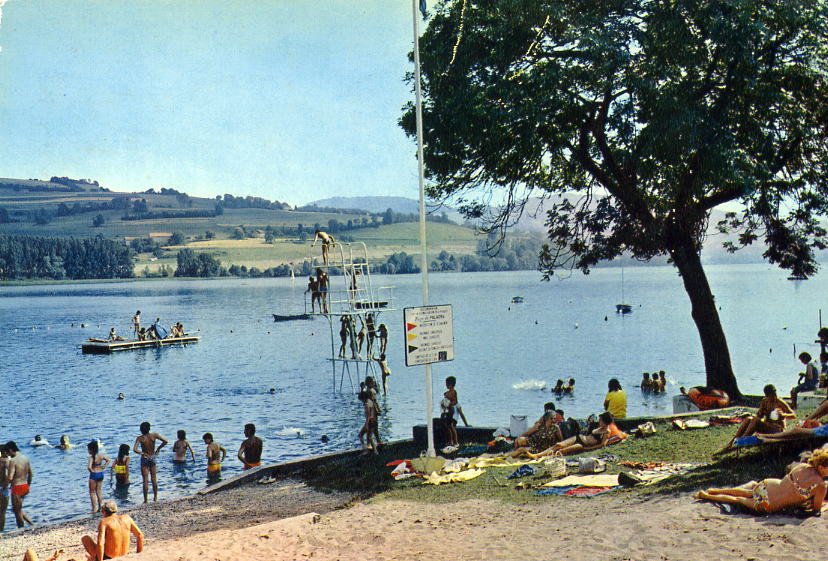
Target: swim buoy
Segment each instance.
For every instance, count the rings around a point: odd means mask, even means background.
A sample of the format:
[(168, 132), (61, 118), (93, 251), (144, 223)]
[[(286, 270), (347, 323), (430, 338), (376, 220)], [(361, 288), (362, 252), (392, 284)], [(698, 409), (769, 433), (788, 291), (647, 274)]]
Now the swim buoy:
[(704, 410), (726, 407), (729, 403), (729, 397), (727, 393), (721, 390), (714, 389), (712, 390), (704, 390), (698, 386), (690, 389), (687, 395), (691, 401), (699, 407), (699, 409)]

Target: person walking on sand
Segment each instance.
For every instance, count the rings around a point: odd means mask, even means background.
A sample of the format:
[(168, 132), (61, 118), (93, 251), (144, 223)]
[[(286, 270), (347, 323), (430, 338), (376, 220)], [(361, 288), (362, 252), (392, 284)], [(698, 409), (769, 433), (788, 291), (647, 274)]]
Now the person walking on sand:
[[(158, 488), (157, 485), (157, 456), (160, 451), (169, 441), (155, 432), (150, 432), (151, 424), (145, 421), (140, 426), (141, 435), (137, 437), (133, 447), (133, 451), (141, 456), (141, 470), (143, 481), (143, 489), (144, 503), (148, 503), (148, 488), (149, 478), (151, 477), (153, 488), (154, 501), (157, 501)], [(155, 445), (156, 441), (162, 442), (156, 449)]]
[(130, 543), (130, 533), (136, 536), (136, 553), (143, 552), (144, 537), (142, 532), (129, 515), (125, 514), (121, 515), (117, 514), (117, 504), (112, 500), (108, 500), (103, 503), (101, 510), (103, 515), (98, 527), (97, 541), (88, 535), (84, 535), (81, 540), (90, 560), (102, 561), (104, 559), (111, 559), (128, 555)]
[(333, 236), (316, 228), (314, 239), (312, 243), (313, 248), (318, 240), (320, 240), (322, 244), (322, 256), (324, 265), (327, 266), (328, 262), (329, 252), (336, 242), (334, 236)]
[(132, 318), (131, 323), (133, 332), (135, 339), (139, 339), (139, 333), (141, 328), (140, 324), (141, 320), (140, 315), (141, 313), (139, 309)]
[(8, 477), (10, 488), (12, 508), (15, 516), (18, 528), (24, 528), (24, 522), (34, 525), (33, 521), (27, 516), (23, 509), (24, 498), (28, 495), (33, 476), (33, 471), (28, 458), (24, 455), (20, 453), (17, 445), (13, 440), (6, 443), (6, 450), (9, 457), (8, 473)]
[(226, 448), (215, 442), (212, 433), (207, 432), (203, 435), (202, 440), (207, 446), (206, 454), (207, 460), (207, 472), (208, 480), (216, 479), (220, 478), (222, 462), (224, 461), (227, 452)]
[(177, 439), (172, 448), (174, 455), (173, 462), (178, 463), (186, 463), (186, 454), (188, 450), (190, 452), (192, 461), (195, 462), (195, 455), (191, 445), (186, 439), (186, 431), (182, 430), (177, 430)]
[(0, 532), (4, 531), (6, 513), (8, 509), (11, 493), (9, 473), (10, 460), (5, 443), (0, 446)]
[(99, 512), (102, 504), (101, 493), (102, 484), (104, 476), (104, 470), (110, 459), (104, 455), (99, 453), (99, 444), (97, 440), (92, 440), (87, 446), (89, 457), (87, 467), (89, 474), (89, 480), (88, 482), (92, 513)]
[(261, 459), (263, 447), (263, 443), (261, 439), (255, 436), (256, 429), (254, 423), (249, 423), (244, 426), (244, 434), (246, 438), (242, 443), (237, 454), (238, 459), (244, 464), (244, 471), (261, 465)]

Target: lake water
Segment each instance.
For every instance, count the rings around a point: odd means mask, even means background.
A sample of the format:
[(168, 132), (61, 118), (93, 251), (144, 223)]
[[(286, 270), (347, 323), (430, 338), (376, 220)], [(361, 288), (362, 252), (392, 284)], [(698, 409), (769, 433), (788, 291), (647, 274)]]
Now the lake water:
[[(197, 463), (175, 472), (165, 449), (158, 466), (161, 500), (192, 493), (204, 486), (205, 462), (201, 435), (209, 430), (229, 451), (224, 477), (241, 471), (235, 455), (242, 438), (243, 423), (254, 422), (265, 442), (264, 461), (274, 462), (357, 447), (362, 415), (347, 375), (331, 370), (331, 331), (325, 318), (274, 324), (270, 314), (302, 312), (304, 284), (300, 279), (259, 279), (255, 280), (153, 281), (8, 287), (0, 288), (0, 389), (6, 397), (0, 428), (0, 441), (15, 440), (32, 460), (35, 476), (26, 511), (38, 522), (57, 521), (89, 511), (85, 443), (99, 437), (112, 458), (121, 442), (132, 445), (144, 420), (172, 442), (178, 429), (185, 429), (197, 453)], [(629, 415), (669, 413), (677, 387), (704, 384), (703, 361), (688, 301), (676, 272), (667, 266), (625, 269), (625, 299), (635, 307), (630, 316), (614, 314), (622, 290), (620, 269), (603, 269), (544, 284), (537, 273), (430, 274), (430, 303), (453, 305), (455, 361), (433, 366), (435, 415), (446, 375), (457, 376), (460, 401), (471, 424), (507, 427), (512, 413), (535, 418), (554, 395), (547, 390), (515, 389), (576, 377), (576, 393), (556, 400), (569, 417), (599, 412), (609, 377), (617, 377), (628, 392)], [(815, 336), (822, 297), (828, 292), (824, 276), (805, 282), (787, 282), (785, 273), (765, 265), (708, 267), (742, 391), (757, 393), (770, 381), (786, 392), (801, 368), (794, 354), (806, 349), (816, 356)], [(382, 312), (378, 321), (389, 326), (388, 360), (393, 371), (379, 424), (384, 439), (410, 438), (412, 425), (425, 422), (423, 368), (404, 365), (402, 307), (421, 305), (420, 275), (374, 277), (374, 285), (396, 285), (395, 311)], [(129, 320), (138, 308), (146, 324), (158, 316), (166, 326), (178, 321), (203, 338), (197, 345), (96, 355), (82, 355), (79, 345), (88, 337), (104, 337), (112, 326), (127, 335)], [(666, 395), (643, 397), (636, 387), (642, 371), (666, 370), (670, 386)], [(27, 445), (36, 433), (56, 444), (61, 434), (68, 434), (77, 447), (69, 452)], [(132, 485), (121, 505), (142, 501), (140, 472), (133, 453)], [(511, 304), (512, 296), (524, 296), (524, 304)], [(105, 483), (104, 500), (113, 494)]]

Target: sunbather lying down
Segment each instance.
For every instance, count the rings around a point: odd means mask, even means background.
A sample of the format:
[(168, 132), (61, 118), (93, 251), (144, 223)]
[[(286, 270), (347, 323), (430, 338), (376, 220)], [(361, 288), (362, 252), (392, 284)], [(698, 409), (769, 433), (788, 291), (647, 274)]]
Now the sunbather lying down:
[(700, 491), (693, 496), (697, 499), (720, 503), (741, 505), (754, 512), (763, 514), (778, 511), (787, 507), (800, 505), (817, 512), (821, 510), (826, 490), (825, 478), (828, 477), (828, 451), (818, 450), (806, 462), (796, 464), (784, 478), (780, 479), (771, 478), (760, 481), (752, 481), (736, 488), (712, 488), (705, 491)]
[(627, 436), (615, 424), (611, 413), (605, 411), (599, 415), (598, 420), (599, 426), (588, 434), (575, 436), (562, 441), (537, 454), (527, 453), (532, 459), (539, 459), (548, 456), (557, 456), (568, 455), (601, 448), (607, 445), (621, 440)]

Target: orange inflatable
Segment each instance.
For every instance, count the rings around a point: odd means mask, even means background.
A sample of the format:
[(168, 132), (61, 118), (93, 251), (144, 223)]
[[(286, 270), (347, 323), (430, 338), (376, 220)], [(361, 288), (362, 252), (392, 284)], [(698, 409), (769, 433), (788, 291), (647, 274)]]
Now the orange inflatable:
[(699, 407), (699, 409), (704, 410), (726, 407), (730, 402), (728, 394), (724, 391), (715, 389), (711, 390), (704, 390), (698, 386), (690, 389), (687, 395), (691, 401)]

